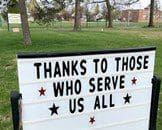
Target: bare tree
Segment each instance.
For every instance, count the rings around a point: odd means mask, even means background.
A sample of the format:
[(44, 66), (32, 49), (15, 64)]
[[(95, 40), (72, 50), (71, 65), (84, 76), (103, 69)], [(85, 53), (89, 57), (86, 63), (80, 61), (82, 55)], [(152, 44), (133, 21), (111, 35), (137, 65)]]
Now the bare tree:
[[(106, 17), (108, 20), (108, 28), (112, 28), (113, 26), (113, 20), (112, 13), (115, 8), (115, 7), (123, 5), (121, 6), (124, 6), (131, 5), (138, 2), (140, 0), (94, 0), (91, 2), (88, 3), (91, 4), (95, 4), (102, 3), (106, 3), (107, 11), (107, 17)], [(80, 2), (82, 2), (82, 0), (75, 0), (75, 17), (74, 30), (80, 30), (81, 26), (79, 25), (81, 24), (80, 19)]]
[(74, 31), (77, 31), (81, 29), (81, 25), (80, 12), (80, 2), (82, 1), (78, 0), (75, 0), (75, 16), (74, 27)]
[(84, 13), (86, 17), (86, 27), (88, 27), (88, 23), (90, 20), (90, 10), (89, 12), (88, 2), (85, 2), (84, 9)]
[(156, 19), (157, 23), (160, 19), (160, 11), (161, 13), (160, 8), (160, 1), (159, 0), (155, 0), (154, 7), (154, 23)]
[[(106, 3), (107, 12), (106, 10), (107, 14), (108, 13), (106, 18), (108, 19), (108, 28), (112, 28), (113, 27), (113, 23), (112, 14), (113, 6), (111, 6), (110, 1), (111, 0), (96, 0), (90, 3), (91, 4), (95, 4), (102, 3)], [(106, 25), (107, 27), (107, 22)], [(114, 1), (115, 0), (113, 0), (113, 1)]]
[[(129, 9), (130, 9), (130, 6), (134, 4), (139, 2), (139, 0), (121, 0), (120, 2), (116, 2), (115, 4), (125, 8), (126, 7), (128, 12), (127, 15), (127, 25), (129, 26), (130, 19), (130, 15), (131, 13)], [(114, 0), (114, 1), (115, 1), (116, 0)]]
[(24, 43), (27, 44), (32, 44), (31, 37), (29, 29), (28, 21), (27, 12), (25, 1), (26, 0), (19, 0), (19, 7), (21, 19), (22, 28), (23, 34)]
[(150, 14), (148, 27), (154, 27), (154, 5), (155, 1), (153, 0), (151, 0), (150, 3)]
[(105, 0), (108, 12), (108, 22), (109, 20), (108, 24), (108, 28), (112, 28), (113, 26), (112, 12), (112, 8), (113, 9), (110, 3), (110, 0)]
[(119, 5), (128, 6), (129, 4), (129, 6), (134, 4), (140, 1), (141, 0), (113, 0), (115, 4), (115, 5)]
[(108, 28), (112, 28), (113, 26), (113, 18), (112, 13), (115, 8), (117, 8), (117, 6), (125, 6), (134, 4), (138, 2), (140, 0), (99, 0), (97, 1), (98, 0), (91, 2), (93, 3), (104, 3), (105, 2), (106, 3), (107, 11), (108, 26)]

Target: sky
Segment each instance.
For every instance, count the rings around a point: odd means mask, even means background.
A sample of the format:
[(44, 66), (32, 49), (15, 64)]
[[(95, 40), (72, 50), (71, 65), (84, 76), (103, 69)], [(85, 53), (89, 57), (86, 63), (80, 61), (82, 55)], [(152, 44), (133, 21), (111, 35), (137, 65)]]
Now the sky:
[[(138, 4), (135, 4), (130, 8), (141, 9), (141, 8), (144, 8), (147, 7), (150, 3), (151, 0), (140, 0), (140, 2), (138, 2)], [(160, 1), (160, 6), (162, 10), (162, 0), (159, 0)], [(123, 1), (127, 1), (127, 0), (119, 0), (119, 1), (122, 1), (123, 2)], [(98, 0), (93, 0), (93, 1), (98, 1)], [(102, 0), (101, 1), (102, 1)], [(118, 0), (117, 0), (118, 1)]]
[[(132, 6), (135, 6), (132, 8), (143, 8), (147, 7), (150, 3), (150, 0), (139, 0), (141, 1), (137, 4)], [(159, 0), (161, 9), (162, 9), (162, 0)]]

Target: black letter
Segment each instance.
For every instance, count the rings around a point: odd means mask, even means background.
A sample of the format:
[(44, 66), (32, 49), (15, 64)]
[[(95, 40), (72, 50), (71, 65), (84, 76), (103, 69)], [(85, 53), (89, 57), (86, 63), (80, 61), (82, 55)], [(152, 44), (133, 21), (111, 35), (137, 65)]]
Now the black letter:
[(80, 103), (84, 101), (84, 100), (85, 99), (81, 98), (79, 99), (78, 100), (78, 106), (81, 108), (77, 111), (82, 112), (84, 111), (84, 109), (83, 103)]
[(103, 78), (101, 77), (99, 77), (97, 81), (99, 81), (97, 83), (98, 87), (97, 88), (98, 92), (102, 91), (104, 89), (102, 87), (103, 83), (102, 85)]
[(59, 77), (61, 77), (60, 67), (58, 62), (56, 62), (54, 72), (54, 76), (55, 78), (58, 74)]
[(114, 89), (115, 90), (117, 86), (118, 76), (112, 76), (112, 82)]
[(105, 103), (105, 95), (102, 95), (102, 108), (107, 108), (107, 105)]
[(40, 68), (39, 67), (43, 64), (39, 63), (34, 63), (35, 68), (36, 66), (37, 79), (41, 78), (40, 77)]
[(76, 62), (72, 61), (71, 65), (72, 63), (71, 68), (72, 66), (71, 70), (72, 68), (72, 77), (74, 74), (78, 75), (78, 72), (76, 66), (77, 68), (78, 61), (74, 61)]
[(106, 72), (107, 68), (107, 61), (104, 57), (104, 59), (102, 59), (101, 64), (101, 70), (104, 74)]
[(124, 87), (125, 79), (124, 81), (125, 75), (121, 75), (120, 78), (120, 89), (124, 89), (125, 85)]
[(68, 97), (69, 94), (73, 95), (73, 81), (72, 80), (70, 81), (66, 81), (66, 94)]
[(80, 63), (80, 66), (83, 71), (82, 70), (81, 75), (85, 75), (86, 73), (86, 68), (85, 63), (86, 65), (86, 60), (82, 60)]
[(117, 63), (116, 64), (116, 70), (118, 73), (119, 69), (119, 61), (122, 59), (120, 57), (116, 57), (115, 59)]
[(110, 107), (114, 107), (116, 105), (112, 103), (112, 94), (110, 94)]
[(95, 64), (95, 73), (98, 73), (97, 69), (98, 71), (98, 65), (97, 64), (99, 61), (99, 59), (94, 59), (93, 61)]
[(70, 73), (70, 68), (69, 61), (66, 62), (66, 64), (63, 60), (62, 65), (63, 76), (67, 75), (68, 77)]
[(75, 101), (73, 103), (73, 109), (72, 106), (72, 101), (70, 98), (69, 103), (69, 109), (72, 114), (75, 113), (76, 107), (76, 99), (72, 100)]
[(61, 82), (59, 82), (55, 83), (54, 81), (53, 85), (54, 97), (56, 97), (58, 96), (59, 93), (61, 97), (62, 95), (63, 97), (64, 86), (64, 82), (59, 83)]
[(93, 93), (95, 90), (95, 84), (93, 83), (92, 82), (96, 79), (92, 78), (89, 80), (89, 85), (92, 86), (92, 89), (89, 89), (89, 92)]
[(127, 56), (125, 61), (125, 57), (123, 57), (122, 62), (122, 71), (126, 70), (127, 72), (128, 68), (128, 58)]
[(95, 104), (94, 107), (94, 111), (98, 106), (98, 109), (100, 109), (100, 105), (99, 96), (96, 96)]
[(142, 56), (138, 56), (137, 60), (137, 64), (140, 66), (137, 66), (137, 70), (140, 70), (142, 66), (141, 62)]
[(129, 67), (131, 71), (134, 70), (135, 66), (135, 57), (133, 56), (130, 58)]
[(81, 90), (81, 81), (80, 80), (76, 80), (75, 83), (74, 88), (75, 86), (75, 92), (77, 95), (80, 94)]
[(148, 69), (148, 60), (149, 56), (145, 56), (144, 59), (144, 69)]
[(110, 85), (110, 77), (105, 77), (105, 92), (107, 90), (111, 90)]
[(47, 69), (47, 63), (44, 63), (44, 75), (46, 79), (47, 77), (47, 73), (49, 73), (49, 78), (51, 78), (52, 74), (51, 62), (49, 62), (48, 65), (49, 65)]

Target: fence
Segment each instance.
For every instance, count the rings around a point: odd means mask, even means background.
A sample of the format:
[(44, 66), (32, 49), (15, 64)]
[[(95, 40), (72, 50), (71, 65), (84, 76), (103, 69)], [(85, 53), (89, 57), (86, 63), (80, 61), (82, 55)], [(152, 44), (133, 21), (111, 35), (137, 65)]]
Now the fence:
[[(52, 22), (47, 24), (39, 24), (35, 22), (29, 22), (30, 30), (42, 29), (59, 30), (72, 30), (73, 28), (74, 23), (73, 22), (65, 21), (54, 21), (56, 22)], [(140, 23), (136, 23), (130, 22), (131, 23), (123, 22), (114, 22), (113, 24), (114, 28), (125, 29), (138, 28), (142, 28), (147, 27), (148, 23), (143, 23), (145, 22)], [(102, 29), (106, 28), (106, 22), (104, 21), (100, 21), (96, 22), (83, 22), (81, 23), (81, 27), (83, 30), (86, 29)], [(12, 28), (21, 28), (21, 25), (19, 24), (9, 24), (9, 29), (12, 30)], [(8, 29), (7, 24), (8, 23), (3, 23), (1, 27), (0, 25), (0, 28), (6, 30)], [(155, 26), (157, 28), (162, 28), (162, 23), (157, 23), (156, 21)]]

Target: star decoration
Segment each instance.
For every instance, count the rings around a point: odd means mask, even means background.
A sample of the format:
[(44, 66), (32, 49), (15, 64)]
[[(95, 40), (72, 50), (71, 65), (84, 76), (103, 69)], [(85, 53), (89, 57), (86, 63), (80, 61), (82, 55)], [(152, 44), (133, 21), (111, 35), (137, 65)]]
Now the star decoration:
[(95, 121), (94, 116), (92, 117), (90, 117), (90, 121), (89, 121), (92, 125)]
[(40, 91), (39, 89), (40, 96), (44, 95), (45, 97), (45, 91), (47, 90), (42, 88), (44, 87), (41, 87)]
[(58, 105), (57, 108), (53, 102), (53, 106), (48, 109), (51, 111), (51, 117), (54, 113), (58, 115), (58, 111), (59, 107)]
[(135, 77), (130, 81), (132, 81), (132, 85), (135, 84), (136, 84), (137, 79)]
[(126, 96), (127, 97), (123, 97), (125, 101), (125, 105), (127, 103), (130, 103), (130, 100), (131, 96), (129, 96), (128, 92)]

